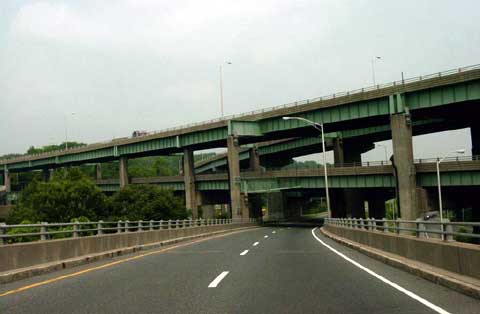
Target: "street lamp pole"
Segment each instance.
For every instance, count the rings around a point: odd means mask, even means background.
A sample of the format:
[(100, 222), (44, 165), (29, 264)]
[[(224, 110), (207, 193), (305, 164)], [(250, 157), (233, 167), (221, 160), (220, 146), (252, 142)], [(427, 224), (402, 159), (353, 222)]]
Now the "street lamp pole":
[(304, 122), (312, 126), (316, 129), (321, 132), (322, 145), (323, 161), (324, 174), (325, 186), (325, 190), (327, 203), (328, 217), (331, 217), (331, 211), (329, 194), (328, 177), (327, 167), (326, 160), (326, 152), (325, 145), (324, 130), (323, 123), (317, 123), (307, 119), (300, 117), (291, 117), (285, 116), (284, 115), (283, 120), (299, 120)]
[[(65, 132), (65, 149), (68, 150), (68, 139), (67, 124), (67, 120), (68, 114), (64, 114), (64, 118)], [(73, 112), (71, 113), (69, 114), (73, 116), (76, 114)]]
[[(220, 95), (221, 117), (224, 117), (224, 104), (223, 87), (223, 65), (222, 63), (219, 67), (220, 86)], [(230, 62), (224, 62), (229, 65), (233, 63)]]
[[(448, 156), (444, 156), (444, 157), (438, 160), (437, 160), (436, 164), (437, 178), (438, 191), (438, 195), (440, 218), (441, 225), (442, 239), (444, 239), (443, 229), (443, 206), (441, 190), (440, 168), (440, 163), (445, 160), (445, 158)], [(453, 152), (454, 153), (460, 154), (464, 154), (465, 153), (465, 149), (460, 149)]]
[(376, 86), (375, 67), (375, 61), (377, 60), (381, 60), (381, 57), (379, 56), (375, 56), (375, 57), (371, 59), (372, 73), (373, 85)]

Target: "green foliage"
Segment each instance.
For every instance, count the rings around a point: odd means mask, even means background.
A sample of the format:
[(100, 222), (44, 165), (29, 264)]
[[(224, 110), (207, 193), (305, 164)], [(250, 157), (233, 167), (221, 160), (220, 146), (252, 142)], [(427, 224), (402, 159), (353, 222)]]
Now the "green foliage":
[[(462, 235), (454, 235), (454, 240), (460, 242), (471, 243), (475, 243), (477, 242), (474, 238)], [(460, 226), (456, 232), (460, 233), (464, 233), (468, 234), (469, 232), (471, 235), (472, 231), (470, 229), (470, 231), (466, 228), (462, 226), (461, 228)]]
[[(57, 145), (56, 144), (52, 145), (49, 145), (36, 148), (37, 147), (31, 146), (27, 151), (27, 155), (44, 153), (53, 151), (62, 150), (66, 148), (66, 142), (64, 142)], [(68, 142), (68, 149), (76, 147), (84, 146), (87, 144), (83, 143), (73, 142)]]
[(116, 220), (139, 220), (184, 219), (189, 216), (181, 199), (174, 196), (173, 191), (161, 189), (160, 187), (152, 185), (129, 185), (124, 188), (112, 196), (111, 205), (111, 219)]
[(50, 182), (40, 182), (35, 180), (30, 184), (26, 188), (20, 195), (18, 202), (8, 219), (9, 223), (17, 223), (23, 220), (28, 219), (36, 221), (55, 222), (62, 222), (69, 221), (74, 217), (84, 216), (94, 220), (105, 215), (108, 208), (108, 202), (106, 197), (96, 185), (77, 168), (73, 168), (66, 171), (57, 171)]
[[(40, 232), (40, 228), (36, 227), (18, 227), (20, 228), (15, 228), (8, 231), (7, 234), (10, 235), (21, 234), (32, 233), (36, 233)], [(24, 237), (20, 237), (8, 238), (7, 243), (28, 242), (35, 241), (39, 239), (39, 236), (22, 236)], [(24, 225), (33, 224), (30, 220), (24, 220), (19, 223), (20, 224)]]

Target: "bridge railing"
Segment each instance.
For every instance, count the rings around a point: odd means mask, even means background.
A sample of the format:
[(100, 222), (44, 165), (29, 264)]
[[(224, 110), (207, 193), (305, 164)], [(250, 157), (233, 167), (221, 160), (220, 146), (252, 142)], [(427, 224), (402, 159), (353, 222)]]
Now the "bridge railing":
[(96, 236), (108, 234), (131, 232), (139, 232), (170, 229), (189, 228), (201, 226), (207, 226), (246, 223), (255, 223), (257, 219), (253, 218), (241, 219), (179, 219), (175, 220), (123, 221), (102, 221), (88, 222), (54, 223), (26, 224), (8, 225), (0, 222), (0, 245), (22, 242), (44, 241), (67, 238), (75, 238), (89, 236)]
[[(235, 119), (273, 111), (286, 108), (291, 108), (311, 103), (324, 101), (337, 98), (374, 91), (385, 88), (398, 86), (402, 86), (406, 84), (418, 82), (435, 78), (439, 78), (464, 72), (480, 69), (480, 64), (473, 65), (430, 74), (391, 82), (383, 84), (379, 84), (354, 90), (336, 93), (330, 95), (288, 103), (283, 105), (275, 106), (252, 111), (244, 113), (231, 115), (200, 122), (192, 123), (175, 127), (168, 128), (156, 131), (149, 132), (145, 135), (139, 137), (139, 138), (160, 133), (189, 128), (196, 126)], [(43, 153), (0, 159), (0, 163), (13, 159), (23, 160), (23, 159), (31, 157), (49, 156), (56, 153), (79, 150), (86, 147), (82, 146), (58, 151)], [(113, 143), (121, 144), (125, 140), (132, 139), (129, 137), (123, 137), (92, 144), (90, 145), (103, 145)]]
[(395, 220), (364, 218), (325, 218), (324, 222), (328, 225), (333, 225), (348, 228), (372, 231), (387, 232), (401, 234), (413, 235), (419, 238), (434, 238), (441, 239), (445, 241), (453, 241), (470, 242), (474, 239), (480, 239), (480, 222), (450, 222), (447, 218), (442, 221), (428, 220), (405, 220), (399, 219)]

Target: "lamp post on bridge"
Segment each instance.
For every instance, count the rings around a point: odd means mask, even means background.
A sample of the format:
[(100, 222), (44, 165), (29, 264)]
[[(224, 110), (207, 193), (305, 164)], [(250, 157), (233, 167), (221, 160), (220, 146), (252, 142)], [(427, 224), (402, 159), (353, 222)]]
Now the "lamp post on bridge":
[(375, 67), (375, 64), (376, 60), (381, 60), (381, 57), (379, 56), (375, 56), (375, 57), (371, 59), (372, 73), (373, 85), (376, 86)]
[(75, 112), (73, 112), (69, 114), (64, 114), (65, 133), (65, 149), (68, 150), (68, 139), (67, 124), (67, 120), (69, 115), (72, 116), (76, 115), (75, 114)]
[[(224, 116), (224, 105), (223, 86), (223, 64), (221, 64), (219, 68), (220, 84), (220, 98), (221, 114), (222, 119)], [(226, 61), (225, 64), (230, 65), (233, 63)]]
[(325, 145), (324, 132), (323, 123), (319, 123), (300, 117), (293, 117), (285, 116), (284, 115), (283, 120), (297, 120), (302, 121), (310, 125), (316, 129), (321, 132), (322, 145), (323, 161), (324, 175), (325, 183), (325, 187), (326, 197), (327, 203), (328, 217), (331, 217), (330, 199), (329, 196), (328, 177), (326, 161), (326, 154)]
[[(437, 174), (438, 194), (439, 202), (440, 222), (442, 235), (441, 236), (443, 240), (444, 238), (443, 229), (443, 206), (441, 190), (440, 168), (440, 163), (444, 161), (445, 160), (447, 156), (444, 156), (444, 157), (438, 160), (437, 159), (436, 166)], [(452, 152), (453, 153), (459, 154), (463, 154), (465, 153), (465, 149), (459, 149)]]

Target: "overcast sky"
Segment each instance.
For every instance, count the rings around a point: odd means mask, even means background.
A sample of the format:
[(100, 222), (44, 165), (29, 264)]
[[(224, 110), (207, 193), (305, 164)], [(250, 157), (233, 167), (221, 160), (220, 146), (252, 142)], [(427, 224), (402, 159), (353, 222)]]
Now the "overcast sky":
[[(23, 152), (31, 145), (40, 146), (64, 141), (67, 121), (69, 139), (89, 143), (128, 135), (136, 129), (156, 130), (214, 118), (220, 116), (219, 93), (219, 65), (226, 61), (233, 63), (224, 67), (225, 113), (232, 114), (372, 85), (371, 59), (374, 55), (383, 57), (376, 64), (377, 83), (398, 80), (402, 71), (409, 77), (480, 63), (480, 28), (479, 24), (480, 0), (353, 1), (327, 0), (305, 1), (237, 1), (85, 0), (41, 1), (1, 0), (0, 8), (0, 154)], [(470, 148), (469, 129), (415, 139), (415, 157), (437, 156), (459, 146)], [(383, 159), (383, 149), (377, 149), (362, 156), (371, 160)]]

